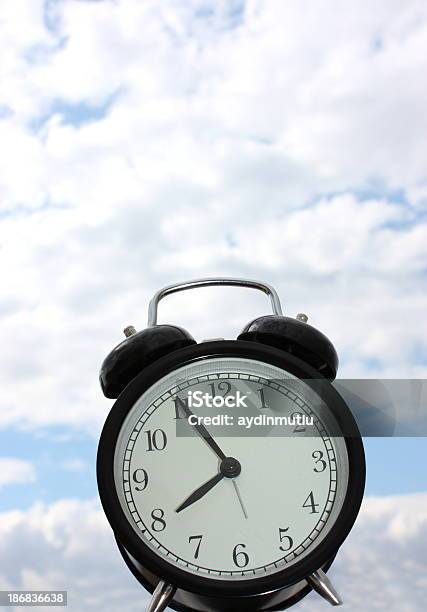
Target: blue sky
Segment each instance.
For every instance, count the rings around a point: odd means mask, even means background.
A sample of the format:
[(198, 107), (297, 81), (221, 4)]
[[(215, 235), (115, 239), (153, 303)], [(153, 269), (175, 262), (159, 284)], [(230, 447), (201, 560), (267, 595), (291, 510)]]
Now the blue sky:
[(67, 428), (48, 428), (39, 433), (10, 430), (6, 429), (0, 432), (0, 445), (2, 449), (2, 455), (16, 457), (30, 462), (34, 465), (37, 476), (35, 482), (30, 482), (8, 486), (7, 493), (3, 491), (1, 496), (0, 511), (16, 508), (26, 509), (37, 500), (48, 503), (67, 497), (82, 499), (87, 499), (97, 494), (95, 473), (96, 453), (96, 440), (91, 436), (83, 432), (71, 431)]
[[(111, 403), (102, 397), (97, 375), (104, 356), (121, 340), (125, 325), (145, 326), (148, 300), (163, 285), (202, 276), (239, 276), (266, 280), (278, 289), (286, 315), (308, 312), (310, 322), (331, 338), (341, 358), (340, 378), (427, 378), (427, 211), (426, 134), (427, 6), (423, 1), (315, 2), (175, 0), (136, 2), (129, 0), (70, 1), (16, 0), (0, 7), (0, 273), (3, 280), (0, 301), (1, 364), (0, 435), (0, 559), (14, 558), (14, 565), (0, 564), (0, 586), (68, 585), (75, 597), (69, 609), (116, 611), (121, 589), (129, 595), (129, 611), (139, 592), (122, 567), (97, 500), (95, 461), (97, 438)], [(409, 601), (415, 611), (421, 608), (425, 560), (417, 547), (427, 539), (427, 486), (425, 468), (426, 438), (366, 438), (368, 497), (354, 537), (343, 552), (336, 573), (348, 593), (349, 609), (359, 612), (368, 598), (380, 609), (399, 610)], [(249, 319), (268, 311), (264, 296), (207, 289), (198, 296), (173, 296), (160, 308), (160, 320), (185, 326), (198, 339), (222, 336), (234, 338)], [(413, 569), (411, 578), (401, 580), (400, 554)], [(363, 556), (370, 580), (356, 580)], [(117, 588), (104, 580), (112, 571), (117, 578)], [(370, 542), (371, 557), (367, 560), (361, 545)], [(96, 587), (100, 599), (95, 604), (89, 593)], [(399, 526), (411, 522), (411, 532), (403, 533)], [(92, 551), (102, 549), (102, 564)], [(82, 566), (87, 576), (86, 586), (81, 583)]]

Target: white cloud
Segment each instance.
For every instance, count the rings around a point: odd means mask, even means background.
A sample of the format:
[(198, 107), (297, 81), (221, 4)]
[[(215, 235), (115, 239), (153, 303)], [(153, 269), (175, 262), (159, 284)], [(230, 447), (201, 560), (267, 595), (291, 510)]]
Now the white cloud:
[[(1, 274), (4, 279), (0, 304), (2, 352), (2, 392), (0, 424), (27, 427), (68, 424), (98, 433), (107, 408), (97, 385), (98, 368), (105, 354), (121, 339), (121, 330), (128, 322), (143, 327), (148, 299), (161, 285), (196, 276), (223, 275), (257, 277), (278, 286), (287, 315), (307, 310), (311, 322), (332, 337), (343, 360), (342, 376), (426, 376), (427, 331), (421, 324), (426, 310), (427, 227), (424, 213), (427, 189), (425, 126), (427, 47), (427, 5), (422, 1), (359, 3), (248, 2), (241, 12), (228, 2), (120, 2), (56, 2), (50, 5), (47, 28), (42, 2), (16, 2), (2, 9), (0, 40), (6, 56), (1, 68), (0, 150)], [(266, 311), (267, 303), (248, 294), (209, 293), (181, 296), (162, 307), (162, 318), (188, 326), (198, 338), (236, 335), (250, 317)], [(110, 99), (111, 107), (95, 121), (79, 123), (84, 107), (99, 108)], [(365, 365), (374, 360), (380, 365), (374, 372)]]
[[(50, 505), (36, 505), (26, 511), (14, 511), (0, 514), (0, 587), (22, 589), (67, 589), (70, 610), (104, 610), (108, 612), (118, 610), (126, 601), (126, 610), (142, 610), (148, 597), (128, 571), (116, 550), (113, 535), (96, 501), (81, 501), (63, 500)], [(341, 550), (329, 574), (345, 601), (345, 609), (354, 612), (364, 612), (368, 604), (370, 610), (386, 610), (393, 612), (424, 610), (426, 582), (427, 510), (427, 493), (404, 496), (366, 498), (356, 525)], [(328, 605), (312, 594), (298, 606), (300, 610), (325, 610)]]
[[(362, 505), (362, 509), (355, 527), (339, 554), (331, 572), (336, 586), (349, 610), (356, 612), (368, 610), (412, 611), (416, 612), (424, 609), (427, 584), (425, 577), (427, 566), (425, 551), (427, 544), (427, 493), (404, 496), (382, 497), (367, 498)], [(305, 602), (300, 605), (301, 610), (323, 610), (326, 606), (316, 602), (316, 595), (310, 595)]]
[(21, 459), (13, 458), (0, 458), (0, 489), (8, 485), (15, 484), (23, 484), (36, 481), (36, 472), (32, 463)]
[(133, 578), (128, 573), (115, 546), (114, 538), (96, 501), (85, 502), (63, 500), (49, 506), (37, 504), (27, 511), (10, 511), (0, 516), (0, 547), (1, 555), (0, 583), (2, 589), (68, 590), (68, 609), (77, 611), (86, 610), (104, 610), (110, 612), (120, 609), (124, 601), (128, 610), (140, 610), (146, 597)]

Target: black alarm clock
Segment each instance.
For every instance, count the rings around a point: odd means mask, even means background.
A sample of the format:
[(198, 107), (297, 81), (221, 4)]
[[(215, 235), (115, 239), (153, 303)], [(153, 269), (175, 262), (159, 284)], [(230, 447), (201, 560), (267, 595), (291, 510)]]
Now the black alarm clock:
[[(99, 377), (105, 397), (116, 399), (104, 426), (98, 447), (97, 474), (100, 499), (124, 560), (139, 582), (153, 594), (148, 611), (159, 612), (167, 608), (198, 612), (282, 610), (293, 605), (314, 589), (334, 606), (342, 602), (326, 574), (358, 514), (365, 486), (365, 462), (362, 440), (351, 411), (331, 383), (336, 375), (339, 357), (327, 337), (307, 323), (307, 316), (283, 317), (278, 295), (270, 285), (256, 281), (215, 277), (169, 286), (157, 292), (149, 304), (148, 328), (137, 332), (132, 326), (125, 329), (126, 338), (104, 360)], [(216, 339), (197, 343), (187, 331), (177, 326), (157, 324), (157, 305), (162, 298), (174, 292), (212, 285), (227, 285), (259, 289), (270, 297), (274, 314), (260, 317), (248, 323), (236, 340)], [(275, 427), (264, 427), (262, 435), (219, 434), (206, 415), (218, 412), (220, 405), (268, 422), (280, 415), (282, 436)], [(194, 435), (180, 435), (182, 422)]]

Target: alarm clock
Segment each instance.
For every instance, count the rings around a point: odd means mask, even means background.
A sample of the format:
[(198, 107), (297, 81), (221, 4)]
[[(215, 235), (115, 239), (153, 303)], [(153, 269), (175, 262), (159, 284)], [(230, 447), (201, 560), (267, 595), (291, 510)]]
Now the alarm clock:
[[(283, 316), (277, 291), (266, 283), (244, 279), (212, 278), (171, 285), (157, 292), (149, 304), (148, 328), (138, 331), (131, 325), (124, 330), (126, 338), (104, 359), (99, 378), (105, 397), (116, 399), (103, 427), (97, 454), (97, 478), (101, 502), (123, 559), (138, 581), (153, 595), (147, 611), (159, 612), (169, 606), (173, 610), (198, 612), (282, 610), (292, 606), (313, 590), (335, 606), (342, 602), (326, 573), (353, 525), (361, 505), (365, 481), (365, 463), (362, 439), (350, 409), (332, 384), (339, 366), (336, 350), (325, 335), (307, 323), (307, 315)], [(236, 286), (260, 290), (270, 298), (273, 314), (259, 317), (247, 324), (236, 340), (213, 339), (197, 343), (188, 331), (178, 326), (157, 323), (158, 302), (171, 293), (208, 286)], [(221, 412), (219, 406), (230, 406), (223, 418), (236, 419), (262, 419), (262, 428), (242, 436), (235, 426), (217, 428), (212, 414)], [(285, 425), (263, 425), (279, 417)]]

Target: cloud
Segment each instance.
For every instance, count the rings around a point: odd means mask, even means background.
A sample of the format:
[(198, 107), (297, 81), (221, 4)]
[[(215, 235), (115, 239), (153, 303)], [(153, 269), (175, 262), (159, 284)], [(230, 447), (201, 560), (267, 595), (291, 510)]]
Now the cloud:
[[(125, 567), (115, 546), (113, 535), (96, 501), (63, 500), (50, 505), (36, 505), (25, 511), (12, 511), (0, 515), (0, 588), (33, 589), (68, 589), (69, 610), (104, 610), (108, 612), (118, 610), (126, 601), (126, 609), (137, 611), (146, 605), (148, 597)], [(364, 612), (368, 601), (370, 610), (387, 610), (391, 612), (404, 610), (419, 611), (424, 609), (426, 583), (427, 507), (427, 493), (413, 495), (370, 498), (365, 499), (356, 526), (340, 551), (330, 571), (331, 578), (345, 601), (346, 609), (352, 612)], [(300, 610), (323, 610), (327, 604), (320, 600), (316, 594), (312, 594), (298, 606)]]
[[(102, 358), (120, 339), (124, 325), (145, 326), (147, 300), (162, 285), (197, 276), (227, 275), (260, 278), (278, 287), (287, 315), (307, 310), (311, 322), (334, 340), (342, 360), (341, 376), (426, 377), (427, 331), (421, 324), (426, 308), (427, 225), (424, 212), (427, 200), (426, 146), (423, 134), (427, 93), (425, 89), (427, 4), (418, 2), (335, 3), (263, 2), (119, 2), (15, 2), (2, 12), (0, 39), (5, 51), (0, 74), (3, 92), (0, 119), (0, 197), (2, 297), (0, 301), (2, 389), (0, 425), (27, 428), (68, 425), (98, 434), (108, 406), (98, 389), (97, 376)], [(207, 292), (171, 298), (161, 309), (161, 320), (185, 325), (199, 338), (237, 335), (247, 320), (267, 311), (267, 302), (246, 292)]]
[[(363, 504), (361, 512), (355, 527), (339, 554), (331, 572), (336, 586), (349, 610), (356, 612), (366, 610), (367, 604), (370, 610), (410, 610), (415, 612), (423, 610), (427, 585), (426, 576), (427, 562), (425, 552), (427, 544), (427, 495), (425, 493), (405, 496), (367, 498)], [(316, 595), (310, 595), (305, 602), (300, 605), (300, 610), (323, 610), (324, 604), (316, 602)]]
[(119, 609), (126, 601), (126, 608), (137, 611), (147, 598), (141, 591), (133, 577), (129, 576), (116, 548), (113, 536), (99, 507), (97, 502), (64, 500), (50, 505), (36, 504), (27, 511), (12, 511), (2, 514), (0, 520), (0, 542), (1, 557), (0, 582), (2, 589), (68, 590), (68, 608), (72, 610), (104, 610), (112, 612)]
[(22, 484), (34, 482), (36, 479), (36, 472), (32, 463), (21, 459), (11, 458), (0, 458), (0, 489), (8, 485), (17, 484)]

